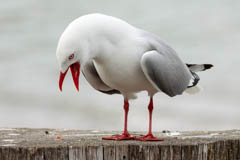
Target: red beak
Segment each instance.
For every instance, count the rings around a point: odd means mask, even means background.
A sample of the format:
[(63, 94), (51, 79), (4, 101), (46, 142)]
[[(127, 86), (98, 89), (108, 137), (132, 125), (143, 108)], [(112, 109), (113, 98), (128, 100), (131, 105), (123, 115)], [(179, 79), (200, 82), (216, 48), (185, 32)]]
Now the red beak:
[[(79, 83), (80, 67), (80, 63), (77, 62), (73, 64), (71, 66), (70, 64), (70, 68), (72, 75), (72, 77), (76, 88), (79, 92)], [(64, 72), (65, 73), (60, 72), (59, 83), (59, 88), (61, 92), (62, 90), (62, 85), (65, 77), (67, 73), (69, 68)]]

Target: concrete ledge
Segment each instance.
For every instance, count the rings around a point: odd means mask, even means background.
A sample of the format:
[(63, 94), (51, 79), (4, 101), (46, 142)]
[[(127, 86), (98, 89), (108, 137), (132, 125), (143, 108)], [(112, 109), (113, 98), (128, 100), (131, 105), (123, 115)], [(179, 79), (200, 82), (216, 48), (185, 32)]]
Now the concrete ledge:
[[(86, 160), (148, 160), (225, 160), (240, 160), (240, 130), (218, 131), (209, 132), (205, 131), (179, 132), (171, 132), (165, 131), (154, 135), (165, 138), (165, 141), (161, 142), (120, 141), (110, 141), (102, 140), (102, 136), (108, 136), (114, 134), (120, 134), (120, 132), (85, 131), (73, 130), (40, 129), (31, 129), (21, 128), (17, 129), (5, 128), (0, 128), (0, 160)], [(131, 134), (140, 135), (146, 134), (139, 132), (131, 132)]]

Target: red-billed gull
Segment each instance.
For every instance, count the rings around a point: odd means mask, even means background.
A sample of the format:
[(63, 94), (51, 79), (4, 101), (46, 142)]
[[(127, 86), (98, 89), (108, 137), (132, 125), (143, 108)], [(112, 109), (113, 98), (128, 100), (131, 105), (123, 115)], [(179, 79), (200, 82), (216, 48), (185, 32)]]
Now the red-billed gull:
[[(62, 84), (65, 76), (69, 68), (70, 68), (75, 86), (78, 91), (78, 82), (80, 73), (80, 69), (89, 83), (98, 91), (108, 94), (122, 94), (124, 98), (124, 109), (125, 113), (124, 128), (122, 135), (118, 135), (102, 138), (106, 140), (128, 140), (133, 139), (140, 140), (159, 141), (164, 140), (153, 136), (152, 131), (153, 96), (158, 92), (162, 92), (171, 97), (182, 94), (185, 91), (194, 92), (198, 91), (197, 85), (199, 78), (195, 72), (205, 70), (211, 68), (212, 64), (202, 64), (200, 65), (183, 63), (176, 53), (167, 43), (163, 41), (157, 36), (153, 34), (137, 28), (120, 19), (102, 14), (89, 14), (76, 19), (70, 24), (63, 33), (59, 41), (56, 54), (60, 69), (59, 89), (62, 90)], [(129, 108), (128, 100), (136, 98), (136, 93), (141, 91), (147, 91), (150, 98), (150, 102), (148, 106), (149, 114), (149, 130), (147, 136), (137, 137), (131, 136), (127, 129), (127, 120)]]

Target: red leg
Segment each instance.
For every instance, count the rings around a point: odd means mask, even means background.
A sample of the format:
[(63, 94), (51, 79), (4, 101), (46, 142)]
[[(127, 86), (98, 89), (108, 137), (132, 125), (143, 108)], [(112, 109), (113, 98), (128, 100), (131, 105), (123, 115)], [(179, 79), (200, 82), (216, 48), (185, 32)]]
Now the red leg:
[(154, 137), (152, 133), (152, 119), (153, 103), (153, 99), (151, 96), (149, 106), (148, 105), (149, 114), (149, 130), (147, 135), (140, 137), (136, 138), (137, 140), (144, 141), (163, 141), (163, 139), (161, 138)]
[(128, 116), (129, 106), (128, 100), (124, 100), (124, 109), (125, 113), (124, 126), (124, 130), (122, 134), (120, 135), (114, 135), (110, 137), (103, 137), (103, 140), (131, 140), (135, 139), (135, 137), (130, 135), (127, 130), (127, 120)]

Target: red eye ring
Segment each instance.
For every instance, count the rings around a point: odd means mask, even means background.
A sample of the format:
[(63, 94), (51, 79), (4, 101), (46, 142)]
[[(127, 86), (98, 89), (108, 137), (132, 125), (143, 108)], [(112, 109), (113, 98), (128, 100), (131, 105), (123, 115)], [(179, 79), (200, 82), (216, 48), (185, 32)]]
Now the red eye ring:
[(72, 54), (67, 58), (70, 60), (72, 60), (74, 58), (74, 54)]

